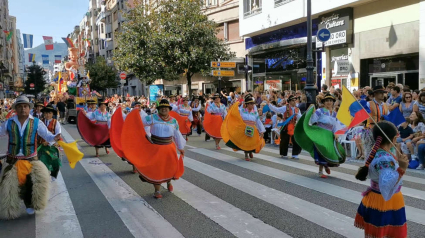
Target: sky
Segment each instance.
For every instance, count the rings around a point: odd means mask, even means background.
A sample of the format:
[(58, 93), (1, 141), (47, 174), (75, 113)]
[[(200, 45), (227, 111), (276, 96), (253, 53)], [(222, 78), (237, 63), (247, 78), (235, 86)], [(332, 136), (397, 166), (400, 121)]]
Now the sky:
[(54, 41), (60, 43), (64, 43), (61, 37), (65, 37), (74, 30), (74, 26), (79, 25), (84, 15), (88, 10), (89, 4), (89, 0), (9, 0), (9, 15), (15, 16), (17, 19), (17, 29), (20, 29), (22, 39), (22, 33), (29, 34), (33, 34), (34, 37), (33, 48), (43, 43), (43, 39), (42, 36), (52, 36)]

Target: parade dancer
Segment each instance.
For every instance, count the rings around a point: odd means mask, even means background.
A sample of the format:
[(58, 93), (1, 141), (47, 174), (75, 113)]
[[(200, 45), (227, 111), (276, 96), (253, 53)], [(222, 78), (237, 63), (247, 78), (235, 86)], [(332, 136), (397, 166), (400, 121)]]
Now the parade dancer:
[[(167, 99), (162, 99), (157, 107), (158, 109), (158, 114), (153, 114), (148, 116), (143, 112), (139, 112), (133, 111), (128, 115), (124, 124), (121, 143), (124, 153), (128, 159), (136, 168), (142, 181), (150, 183), (154, 185), (154, 197), (158, 199), (162, 198), (160, 191), (161, 184), (167, 182), (167, 189), (172, 193), (173, 187), (170, 180), (177, 179), (183, 175), (184, 171), (183, 159), (184, 153), (184, 149), (186, 142), (179, 130), (179, 126), (177, 120), (170, 116), (169, 113), (172, 109)], [(176, 148), (180, 153), (180, 158), (177, 157)], [(151, 136), (146, 134), (146, 130), (150, 131)], [(141, 148), (144, 153), (139, 153)]]
[[(90, 113), (89, 119), (93, 121), (97, 124), (104, 124), (108, 125), (108, 129), (110, 126), (111, 116), (109, 112), (107, 112), (106, 108), (108, 104), (108, 102), (100, 102), (99, 105), (99, 109), (95, 110), (91, 115)], [(97, 145), (94, 146), (96, 151), (96, 157), (99, 157), (99, 148), (105, 148), (105, 152), (108, 154), (111, 152), (107, 149), (111, 147), (109, 139), (104, 142), (104, 143)]]
[(192, 103), (191, 101), (192, 115), (193, 119), (192, 123), (192, 127), (193, 129), (196, 128), (198, 136), (201, 136), (202, 131), (201, 120), (201, 116), (200, 112), (201, 108), (201, 104), (199, 101), (199, 96), (194, 96)]
[(204, 119), (204, 128), (206, 132), (207, 133), (212, 137), (214, 138), (217, 150), (221, 149), (219, 145), (221, 139), (222, 139), (220, 131), (221, 131), (221, 126), (223, 121), (227, 114), (227, 112), (226, 108), (224, 104), (220, 103), (220, 98), (218, 93), (216, 93), (212, 96), (213, 102), (209, 103), (207, 107), (207, 112)]
[(239, 108), (238, 106), (239, 102), (235, 102), (231, 107), (222, 125), (221, 134), (226, 145), (236, 151), (239, 150), (243, 150), (245, 154), (245, 160), (248, 161), (253, 158), (253, 152), (259, 153), (266, 143), (263, 138), (265, 130), (264, 126), (259, 117), (257, 110), (254, 109), (255, 100), (251, 95), (245, 96), (245, 108)]
[(178, 102), (175, 101), (176, 97), (175, 95), (170, 95), (169, 97), (170, 101), (169, 101), (171, 108), (172, 106), (172, 111), (177, 111), (178, 109)]
[(177, 106), (177, 111), (175, 111), (179, 114), (177, 115), (173, 112), (170, 114), (178, 121), (180, 130), (181, 134), (185, 136), (187, 141), (187, 136), (191, 134), (191, 125), (193, 120), (192, 109), (189, 104), (188, 102), (188, 98), (184, 96), (183, 100), (183, 104)]
[(38, 160), (37, 153), (37, 135), (49, 142), (58, 141), (60, 138), (60, 134), (54, 135), (48, 131), (44, 123), (30, 115), (30, 111), (33, 107), (28, 98), (24, 96), (19, 96), (11, 107), (18, 113), (0, 126), (0, 136), (9, 135), (7, 157), (6, 162), (3, 166), (0, 179), (0, 218), (11, 219), (17, 218), (20, 215), (21, 199), (23, 200), (28, 214), (34, 214), (34, 212), (45, 208), (48, 200), (50, 183), (49, 172), (44, 164)]
[(38, 103), (35, 103), (34, 108), (35, 106), (35, 110), (33, 111), (33, 115), (31, 115), (35, 118), (39, 118), (37, 119), (43, 120), (43, 112), (41, 110), (44, 108), (44, 104), (40, 102), (36, 102)]
[(294, 131), (297, 120), (301, 118), (301, 114), (299, 108), (296, 107), (296, 96), (290, 95), (287, 100), (288, 105), (281, 107), (277, 107), (268, 102), (269, 109), (277, 113), (281, 113), (283, 116), (283, 120), (286, 121), (292, 117), (292, 118), (284, 127), (281, 131), (280, 138), (280, 143), (279, 148), (280, 154), (282, 158), (287, 158), (288, 149), (290, 141), (292, 142), (292, 158), (296, 160), (301, 152), (301, 148), (297, 142), (293, 137), (294, 135)]
[(86, 116), (89, 118), (91, 118), (91, 114), (96, 111), (96, 104), (95, 100), (92, 100), (90, 99), (86, 101), (87, 105)]
[[(52, 177), (52, 181), (56, 180), (61, 164), (60, 155), (57, 144), (53, 142), (48, 142), (41, 138), (40, 138), (38, 150), (39, 160), (43, 162), (46, 166), (50, 172), (50, 176)], [(43, 121), (47, 128), (51, 133), (55, 135), (57, 134), (61, 134), (61, 127), (57, 120), (52, 117), (58, 113), (50, 104), (42, 110), (44, 118)]]
[[(317, 109), (311, 117), (308, 125), (316, 125), (319, 127), (332, 132), (332, 134), (344, 128), (345, 126), (339, 122), (336, 118), (337, 114), (334, 110), (335, 97), (330, 94), (326, 94), (321, 102), (325, 107)], [(328, 161), (328, 159), (324, 157), (323, 153), (320, 153), (316, 146), (314, 146), (314, 159), (316, 164), (319, 165), (319, 177), (324, 178), (328, 178), (323, 172), (323, 168), (325, 168), (326, 173), (330, 174), (331, 172), (329, 167), (335, 167), (339, 166), (339, 160), (337, 164), (333, 161)], [(301, 144), (300, 140), (297, 144)]]
[(391, 237), (403, 238), (407, 236), (407, 229), (405, 208), (403, 196), (401, 192), (402, 178), (407, 168), (409, 162), (406, 156), (395, 151), (394, 145), (396, 142), (398, 132), (396, 127), (391, 123), (385, 121), (377, 123), (373, 128), (372, 132), (375, 143), (367, 160), (365, 166), (361, 167), (356, 175), (356, 180), (365, 181), (368, 176), (371, 180), (371, 184), (367, 191), (362, 194), (363, 198), (358, 208), (354, 224), (355, 226), (364, 230), (365, 237), (374, 237), (378, 238)]

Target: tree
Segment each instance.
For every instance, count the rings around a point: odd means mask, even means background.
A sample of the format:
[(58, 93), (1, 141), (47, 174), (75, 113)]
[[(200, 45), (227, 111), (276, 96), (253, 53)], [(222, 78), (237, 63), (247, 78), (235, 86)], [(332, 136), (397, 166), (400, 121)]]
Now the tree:
[(118, 48), (115, 52), (114, 60), (120, 70), (134, 73), (140, 79), (149, 84), (158, 79), (175, 80), (184, 75), (186, 76), (190, 97), (191, 91), (191, 78), (196, 73), (208, 74), (211, 70), (210, 61), (227, 60), (235, 56), (223, 40), (217, 38), (218, 29), (216, 23), (202, 13), (202, 2), (198, 0), (159, 1), (159, 3), (149, 6), (143, 5), (140, 0), (136, 0), (134, 6), (126, 16), (127, 20), (122, 26), (122, 30), (118, 35)]
[(99, 56), (101, 57), (97, 57), (95, 62), (86, 64), (86, 68), (89, 72), (90, 78), (91, 79), (90, 86), (91, 89), (94, 90), (101, 92), (105, 90), (107, 88), (115, 88), (118, 86), (118, 82), (116, 81), (117, 77), (117, 73), (115, 69), (107, 65), (106, 61), (103, 57)]
[[(43, 76), (45, 75), (44, 69), (41, 66), (34, 64), (27, 69), (29, 70), (26, 82), (25, 83), (25, 93), (27, 94), (31, 94), (38, 95), (39, 93), (44, 91), (46, 82), (45, 81)], [(34, 84), (34, 89), (31, 90), (30, 84)]]

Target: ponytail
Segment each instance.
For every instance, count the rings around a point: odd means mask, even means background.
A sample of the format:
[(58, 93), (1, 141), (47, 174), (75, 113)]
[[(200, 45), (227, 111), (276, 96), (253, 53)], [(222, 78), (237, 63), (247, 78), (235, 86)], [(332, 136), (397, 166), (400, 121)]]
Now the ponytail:
[(359, 180), (361, 181), (365, 181), (368, 175), (369, 167), (370, 163), (372, 162), (375, 156), (375, 155), (381, 144), (383, 139), (380, 135), (376, 139), (375, 144), (371, 151), (367, 160), (365, 164), (365, 166), (359, 168), (359, 169), (355, 177)]

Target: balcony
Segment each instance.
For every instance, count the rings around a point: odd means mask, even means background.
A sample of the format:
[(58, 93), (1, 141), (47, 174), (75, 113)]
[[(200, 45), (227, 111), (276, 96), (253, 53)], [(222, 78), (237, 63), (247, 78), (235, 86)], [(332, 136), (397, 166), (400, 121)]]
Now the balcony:
[(104, 23), (106, 18), (105, 13), (106, 12), (102, 11), (97, 15), (96, 21), (96, 25), (98, 25), (102, 22)]

